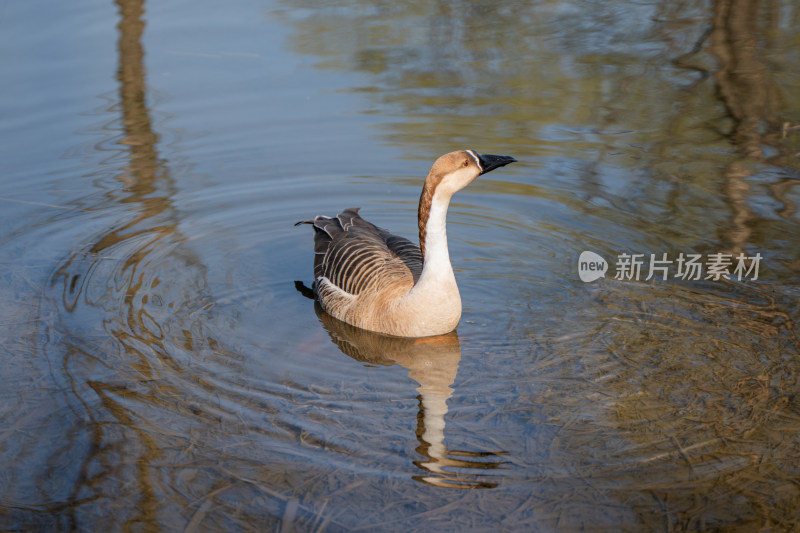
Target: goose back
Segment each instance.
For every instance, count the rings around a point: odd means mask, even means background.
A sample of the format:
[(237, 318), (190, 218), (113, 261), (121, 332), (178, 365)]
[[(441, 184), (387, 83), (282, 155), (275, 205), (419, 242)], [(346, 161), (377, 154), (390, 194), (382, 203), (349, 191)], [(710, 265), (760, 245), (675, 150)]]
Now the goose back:
[(323, 309), (340, 319), (346, 319), (347, 311), (358, 299), (362, 302), (385, 299), (402, 294), (410, 290), (420, 277), (422, 270), (422, 257), (419, 246), (404, 238), (393, 234), (361, 218), (358, 208), (348, 208), (335, 217), (317, 216), (314, 220), (298, 222), (310, 224), (314, 227), (314, 274), (315, 278), (314, 289)]

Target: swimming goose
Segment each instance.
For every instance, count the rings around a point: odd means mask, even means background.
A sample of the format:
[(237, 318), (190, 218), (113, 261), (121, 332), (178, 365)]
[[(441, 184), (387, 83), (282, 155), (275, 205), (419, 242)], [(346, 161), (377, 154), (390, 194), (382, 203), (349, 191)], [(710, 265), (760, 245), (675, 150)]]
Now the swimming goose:
[(354, 326), (379, 333), (403, 337), (423, 337), (449, 333), (455, 329), (460, 319), (462, 309), (460, 296), (450, 261), (446, 233), (446, 214), (452, 195), (483, 174), (516, 161), (513, 157), (479, 154), (470, 149), (446, 154), (436, 160), (425, 179), (418, 208), (419, 246), (374, 225), (360, 217), (358, 208), (349, 208), (335, 217), (318, 216), (313, 220), (301, 221), (296, 224), (312, 224), (315, 230), (314, 291), (322, 308), (332, 316)]

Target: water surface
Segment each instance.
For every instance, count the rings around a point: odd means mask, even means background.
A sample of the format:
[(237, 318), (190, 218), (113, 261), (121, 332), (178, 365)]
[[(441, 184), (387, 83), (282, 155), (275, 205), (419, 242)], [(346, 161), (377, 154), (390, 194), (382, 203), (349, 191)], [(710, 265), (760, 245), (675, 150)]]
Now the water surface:
[[(0, 86), (0, 466), (0, 527), (11, 530), (358, 531), (790, 530), (800, 519), (799, 277), (800, 9), (787, 1), (451, 3), (244, 1), (233, 3), (119, 0), (115, 3), (7, 3), (0, 10), (5, 75)], [(412, 238), (421, 180), (437, 155), (460, 148), (515, 156), (520, 162), (484, 176), (454, 198), (448, 220), (450, 250), (465, 307), (457, 333), (432, 339), (387, 339), (350, 328), (329, 318), (294, 288), (312, 277), (312, 236), (293, 222), (357, 205), (372, 222)], [(680, 279), (674, 262), (666, 279), (614, 279), (620, 254), (699, 255), (761, 256), (758, 279)], [(610, 262), (606, 278), (585, 284), (578, 278), (578, 256), (589, 249)]]

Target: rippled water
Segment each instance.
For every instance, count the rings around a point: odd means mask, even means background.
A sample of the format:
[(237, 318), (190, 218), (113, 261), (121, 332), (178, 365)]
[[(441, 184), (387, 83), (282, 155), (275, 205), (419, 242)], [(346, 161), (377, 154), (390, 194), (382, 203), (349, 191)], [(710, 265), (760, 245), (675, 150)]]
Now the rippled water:
[[(792, 1), (447, 3), (248, 1), (233, 3), (119, 0), (115, 3), (13, 1), (0, 6), (0, 50), (5, 60), (0, 97), (0, 529), (111, 531), (559, 531), (790, 530), (800, 522), (800, 277), (800, 128), (800, 10)], [(422, 179), (436, 156), (459, 147), (515, 156), (520, 162), (483, 177), (455, 197), (448, 217), (451, 254), (465, 307), (457, 333), (430, 339), (388, 339), (349, 328), (319, 312), (294, 286), (312, 279), (312, 236), (293, 222), (359, 205), (365, 218), (410, 238), (416, 231), (416, 204)], [(717, 254), (760, 258), (758, 279), (681, 279), (673, 262), (666, 278), (646, 279), (651, 258)], [(609, 261), (605, 279), (583, 284), (578, 275), (578, 256), (588, 249)], [(640, 279), (615, 279), (621, 254), (645, 254)]]

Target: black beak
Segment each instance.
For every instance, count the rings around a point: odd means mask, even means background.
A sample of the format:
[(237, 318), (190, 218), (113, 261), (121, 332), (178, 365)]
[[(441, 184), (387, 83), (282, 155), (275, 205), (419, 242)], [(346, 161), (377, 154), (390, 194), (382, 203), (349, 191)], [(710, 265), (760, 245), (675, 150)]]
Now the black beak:
[(489, 172), (495, 169), (517, 161), (516, 159), (510, 156), (503, 156), (484, 154), (478, 156), (482, 170), (481, 175)]

